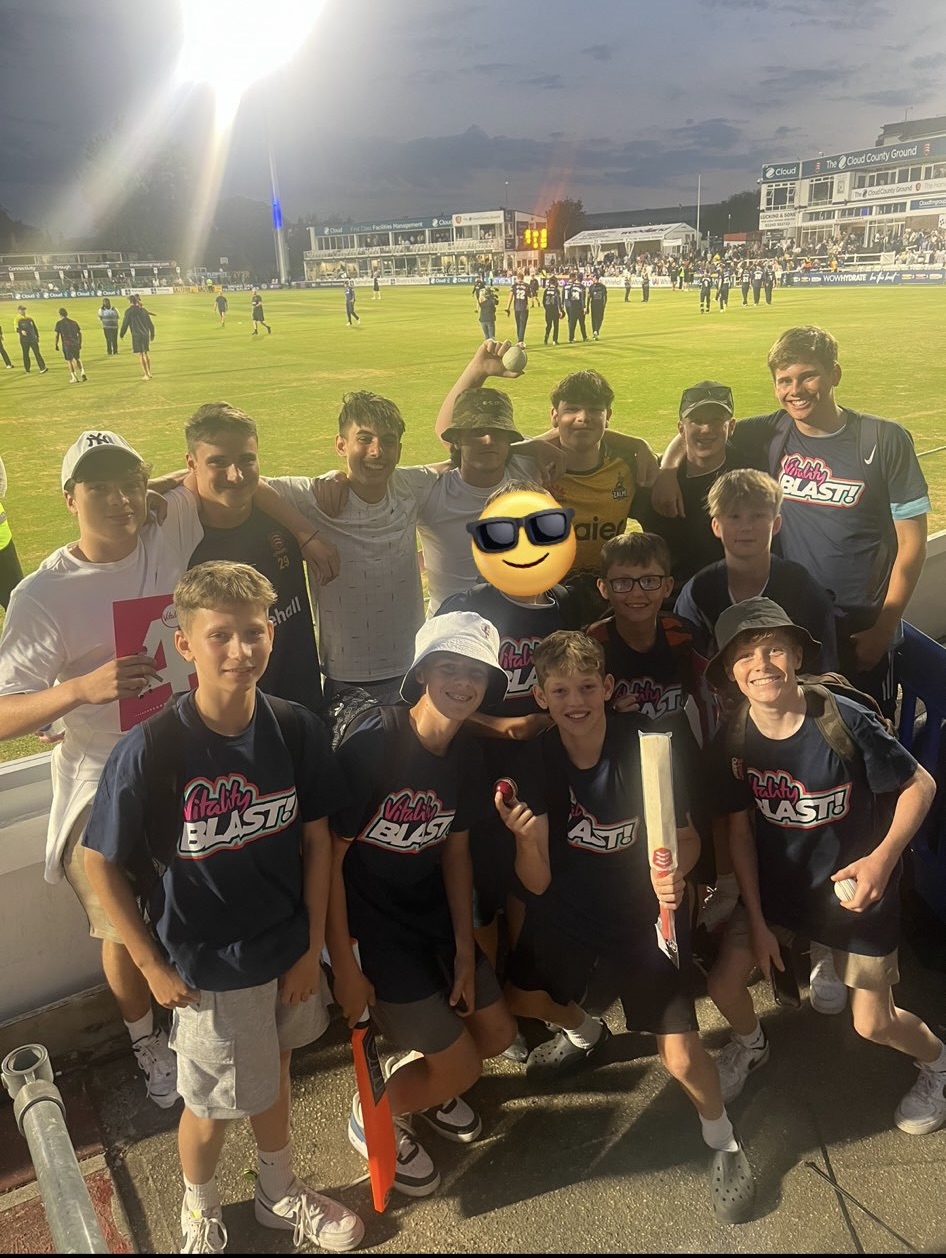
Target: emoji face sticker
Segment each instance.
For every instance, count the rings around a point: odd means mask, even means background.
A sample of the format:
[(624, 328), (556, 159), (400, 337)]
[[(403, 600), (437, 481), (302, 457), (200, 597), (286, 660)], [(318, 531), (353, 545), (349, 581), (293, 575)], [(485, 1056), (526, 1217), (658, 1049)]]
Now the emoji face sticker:
[(574, 512), (569, 508), (564, 508), (545, 492), (515, 489), (503, 495), (484, 509), (477, 522), (468, 524), (467, 529), (472, 538), (472, 551), (475, 564), (482, 577), (501, 592), (515, 598), (529, 598), (543, 593), (562, 580), (575, 561), (576, 540), (572, 523)]

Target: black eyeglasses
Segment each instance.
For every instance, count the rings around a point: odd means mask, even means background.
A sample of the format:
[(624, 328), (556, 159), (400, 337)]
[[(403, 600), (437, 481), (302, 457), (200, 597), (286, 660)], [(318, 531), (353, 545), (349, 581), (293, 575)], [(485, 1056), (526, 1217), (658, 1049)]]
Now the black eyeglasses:
[(642, 591), (650, 593), (658, 591), (666, 579), (666, 576), (653, 574), (637, 578), (631, 577), (619, 577), (611, 579), (606, 579), (609, 587), (613, 593), (620, 593), (631, 592), (637, 584)]
[(572, 508), (552, 508), (532, 513), (524, 517), (494, 517), (467, 523), (466, 528), (471, 535), (477, 548), (486, 553), (497, 553), (513, 549), (518, 541), (520, 525), (525, 532), (527, 538), (534, 546), (547, 546), (563, 542), (569, 534), (574, 513)]
[(708, 402), (718, 402), (728, 407), (730, 411), (734, 410), (732, 390), (725, 386), (701, 386), (684, 390), (681, 401), (680, 410), (684, 411), (687, 407)]

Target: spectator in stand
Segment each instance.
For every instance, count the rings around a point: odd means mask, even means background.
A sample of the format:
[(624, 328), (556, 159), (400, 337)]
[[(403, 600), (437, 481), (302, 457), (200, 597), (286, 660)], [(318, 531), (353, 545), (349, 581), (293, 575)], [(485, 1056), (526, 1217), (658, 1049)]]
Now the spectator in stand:
[(55, 327), (55, 349), (59, 350), (61, 341), (63, 355), (70, 368), (70, 383), (86, 382), (87, 378), (80, 358), (82, 337), (81, 328), (75, 320), (69, 318), (65, 307), (60, 307), (59, 312), (60, 318)]
[(25, 372), (29, 373), (31, 369), (30, 362), (30, 354), (34, 357), (41, 375), (48, 370), (39, 348), (39, 333), (35, 321), (27, 315), (25, 306), (21, 305), (17, 307), (19, 316), (16, 324), (16, 328), (20, 341)]
[(107, 349), (107, 356), (118, 355), (119, 314), (117, 310), (113, 308), (109, 298), (105, 297), (98, 312), (98, 317), (101, 322)]

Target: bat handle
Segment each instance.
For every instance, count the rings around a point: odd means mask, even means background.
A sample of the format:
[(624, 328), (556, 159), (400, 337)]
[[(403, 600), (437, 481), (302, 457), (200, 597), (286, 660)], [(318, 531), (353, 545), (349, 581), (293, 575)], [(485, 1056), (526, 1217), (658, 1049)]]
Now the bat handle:
[(674, 910), (668, 906), (660, 903), (660, 929), (662, 938), (666, 941), (671, 939), (673, 935)]

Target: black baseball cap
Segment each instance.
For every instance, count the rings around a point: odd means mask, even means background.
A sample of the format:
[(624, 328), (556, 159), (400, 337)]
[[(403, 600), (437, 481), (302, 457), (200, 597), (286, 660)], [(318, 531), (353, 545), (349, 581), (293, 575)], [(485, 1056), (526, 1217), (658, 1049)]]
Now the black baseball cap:
[(732, 391), (730, 387), (716, 381), (704, 380), (684, 390), (680, 401), (679, 416), (681, 420), (686, 419), (690, 413), (699, 407), (711, 405), (717, 407), (726, 418), (732, 418), (734, 414), (734, 407)]

